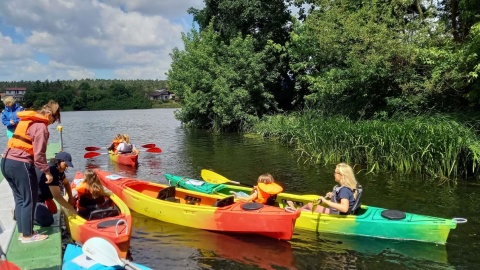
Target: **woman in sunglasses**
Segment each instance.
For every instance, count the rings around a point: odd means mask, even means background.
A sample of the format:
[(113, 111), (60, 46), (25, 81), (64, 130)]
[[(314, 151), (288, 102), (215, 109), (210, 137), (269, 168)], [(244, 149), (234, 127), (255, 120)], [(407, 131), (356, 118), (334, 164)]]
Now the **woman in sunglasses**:
[[(318, 204), (313, 212), (328, 214), (351, 214), (360, 206), (359, 199), (359, 193), (362, 187), (357, 183), (352, 167), (345, 163), (338, 163), (334, 172), (334, 180), (339, 184), (334, 187), (332, 192), (328, 192), (325, 197), (321, 196), (318, 200)], [(312, 211), (313, 207), (313, 203), (309, 203), (297, 209), (295, 209), (294, 203), (291, 201), (287, 201), (288, 209), (293, 210), (299, 210)]]

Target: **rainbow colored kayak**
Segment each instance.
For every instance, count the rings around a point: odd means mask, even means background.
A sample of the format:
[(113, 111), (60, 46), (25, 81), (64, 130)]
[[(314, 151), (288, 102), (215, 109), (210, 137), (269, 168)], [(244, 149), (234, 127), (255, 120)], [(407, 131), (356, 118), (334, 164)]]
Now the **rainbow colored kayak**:
[[(107, 209), (97, 210), (91, 213), (88, 221), (79, 215), (73, 215), (68, 211), (64, 211), (65, 222), (73, 240), (80, 243), (84, 243), (90, 238), (96, 236), (108, 239), (115, 243), (119, 250), (121, 258), (125, 258), (129, 249), (132, 230), (132, 220), (130, 211), (126, 204), (117, 196), (114, 194), (110, 194), (109, 199), (116, 205)], [(81, 172), (77, 172), (73, 181), (71, 182), (73, 187), (83, 181), (83, 175)]]
[(225, 197), (214, 195), (210, 195), (169, 186), (135, 179), (114, 174), (97, 169), (95, 170), (103, 185), (117, 195), (127, 204), (130, 209), (147, 216), (163, 221), (189, 227), (208, 230), (235, 233), (258, 234), (278, 239), (291, 240), (296, 219), (299, 217), (300, 213), (290, 213), (281, 208), (254, 203), (234, 202), (233, 196)]
[[(456, 228), (457, 223), (467, 221), (460, 219), (447, 219), (409, 213), (370, 206), (362, 205), (355, 215), (344, 215), (313, 213), (309, 211), (302, 211), (300, 216), (295, 223), (295, 228), (299, 229), (325, 233), (353, 235), (404, 240), (411, 240), (444, 244), (446, 243), (450, 230)], [(168, 174), (164, 174), (170, 185), (192, 190), (199, 192), (207, 192), (225, 197), (231, 195), (232, 192), (242, 192), (250, 194), (252, 188), (225, 184), (211, 184), (200, 180)], [(287, 206), (286, 201), (292, 201), (298, 207), (318, 199), (319, 196), (311, 195), (298, 195), (286, 193), (277, 194), (276, 203), (283, 208)]]
[(125, 154), (114, 154), (111, 152), (109, 152), (109, 154), (110, 160), (119, 164), (128, 166), (133, 167), (137, 167), (138, 165), (138, 154), (131, 153)]

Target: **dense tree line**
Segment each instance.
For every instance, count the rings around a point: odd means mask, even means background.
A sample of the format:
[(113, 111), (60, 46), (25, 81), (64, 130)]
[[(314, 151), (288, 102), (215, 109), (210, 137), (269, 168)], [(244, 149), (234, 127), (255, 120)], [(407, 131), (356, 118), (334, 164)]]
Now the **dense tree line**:
[[(173, 62), (168, 73), (168, 86), (185, 104), (177, 116), (182, 122), (194, 126), (219, 130), (240, 130), (265, 115), (302, 110), (315, 110), (327, 114), (342, 115), (354, 120), (391, 117), (400, 114), (418, 115), (428, 111), (448, 113), (478, 111), (480, 100), (480, 15), (480, 6), (476, 0), (447, 0), (439, 1), (405, 0), (381, 1), (306, 0), (204, 0), (206, 6), (202, 10), (189, 9), (199, 27), (183, 35), (185, 50), (176, 49), (171, 54)], [(299, 8), (298, 16), (291, 16), (291, 7)]]
[(54, 81), (31, 81), (9, 82), (0, 82), (0, 87), (2, 90), (6, 87), (26, 87), (27, 91), (23, 101), (21, 102), (24, 107), (31, 108), (39, 108), (51, 99), (56, 100), (62, 107), (62, 109), (73, 110), (102, 110), (125, 109), (144, 109), (152, 107), (152, 103), (148, 98), (148, 94), (157, 89), (166, 88), (166, 82), (158, 80), (100, 80), (84, 79), (86, 80)]

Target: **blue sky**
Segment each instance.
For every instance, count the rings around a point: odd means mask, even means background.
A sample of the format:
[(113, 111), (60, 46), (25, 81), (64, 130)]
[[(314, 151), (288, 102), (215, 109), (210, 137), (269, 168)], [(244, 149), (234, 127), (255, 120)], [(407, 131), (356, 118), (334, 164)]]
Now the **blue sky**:
[(0, 81), (40, 80), (101, 79), (165, 79), (171, 62), (169, 54), (175, 47), (183, 49), (181, 32), (188, 32), (192, 25), (192, 18), (186, 13), (189, 7), (201, 8), (205, 5), (202, 0), (0, 0)]

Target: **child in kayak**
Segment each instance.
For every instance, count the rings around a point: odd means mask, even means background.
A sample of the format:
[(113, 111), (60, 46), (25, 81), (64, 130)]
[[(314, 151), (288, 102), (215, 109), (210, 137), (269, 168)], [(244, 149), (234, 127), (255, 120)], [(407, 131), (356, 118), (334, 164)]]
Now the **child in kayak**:
[(74, 188), (77, 192), (77, 210), (79, 215), (87, 219), (92, 211), (102, 208), (106, 202), (105, 197), (105, 192), (103, 187), (95, 172), (91, 169), (87, 169), (84, 174), (84, 180), (78, 185)]
[[(325, 197), (321, 196), (318, 200), (318, 204), (313, 212), (329, 214), (348, 214), (350, 213), (359, 206), (357, 201), (359, 194), (359, 186), (357, 182), (352, 167), (345, 163), (339, 163), (336, 167), (334, 174), (335, 181), (340, 185), (335, 186), (332, 192), (328, 192)], [(306, 211), (310, 211), (314, 208), (313, 203), (309, 203), (297, 209), (295, 207), (293, 201), (287, 201), (288, 206), (286, 208), (287, 211), (297, 211), (301, 210)], [(325, 198), (331, 199), (329, 201)]]
[(121, 134), (117, 134), (115, 138), (113, 139), (112, 143), (108, 148), (109, 151), (115, 151), (120, 143), (123, 141), (122, 135)]
[(268, 205), (274, 205), (277, 194), (283, 191), (283, 189), (280, 185), (276, 184), (274, 179), (272, 175), (268, 173), (259, 176), (257, 180), (257, 186), (253, 187), (251, 195), (248, 195), (242, 192), (234, 193), (234, 196), (240, 200), (245, 201), (255, 202)]
[(139, 151), (134, 145), (130, 143), (130, 138), (128, 134), (124, 134), (122, 137), (122, 141), (117, 147), (115, 153), (118, 154), (126, 154), (131, 153), (138, 154), (139, 152)]

